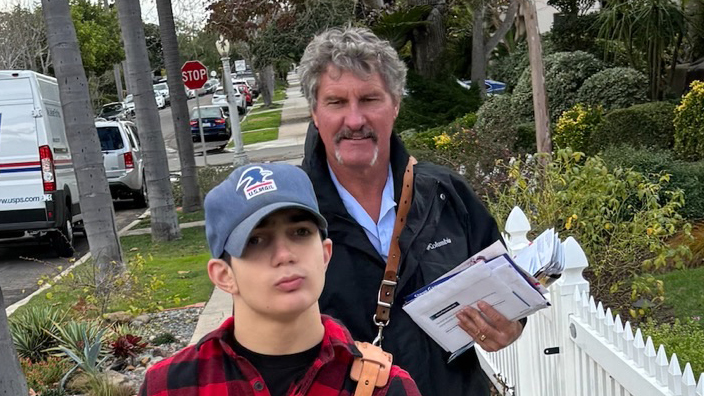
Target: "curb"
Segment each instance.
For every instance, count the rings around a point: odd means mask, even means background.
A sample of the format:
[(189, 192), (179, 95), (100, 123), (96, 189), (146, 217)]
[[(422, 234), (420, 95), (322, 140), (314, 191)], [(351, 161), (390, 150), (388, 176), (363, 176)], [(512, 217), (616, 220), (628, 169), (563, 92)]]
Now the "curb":
[[(40, 288), (21, 300), (9, 306), (6, 310), (7, 318), (19, 308), (27, 304), (33, 298), (37, 296), (42, 292), (52, 287), (51, 283), (58, 281), (69, 273), (75, 268), (84, 263), (91, 257), (91, 253), (88, 252), (70, 266), (54, 277), (51, 282), (43, 284)], [(135, 220), (123, 228), (118, 233), (118, 237), (121, 236), (137, 224), (150, 212), (148, 208), (137, 220)]]

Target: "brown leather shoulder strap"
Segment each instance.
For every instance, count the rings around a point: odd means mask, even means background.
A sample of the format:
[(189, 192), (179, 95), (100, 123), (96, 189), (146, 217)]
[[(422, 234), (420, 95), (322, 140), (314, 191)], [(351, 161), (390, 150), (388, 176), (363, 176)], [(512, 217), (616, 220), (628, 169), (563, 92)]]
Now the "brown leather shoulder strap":
[(389, 378), (393, 359), (392, 355), (384, 351), (380, 348), (369, 343), (356, 341), (355, 343), (357, 347), (362, 354), (362, 358), (355, 358), (352, 367), (350, 374), (352, 380), (356, 381), (357, 385), (354, 396), (371, 396), (375, 387), (381, 388), (387, 385)]
[[(389, 322), (390, 310), (394, 297), (401, 254), (399, 243), (400, 235), (406, 223), (408, 212), (410, 208), (413, 194), (413, 167), (418, 161), (411, 155), (404, 173), (402, 190), (390, 245), (389, 250), (388, 257), (383, 279), (379, 290), (378, 299), (378, 304), (374, 320), (375, 324), (380, 327), (380, 336), (384, 326)], [(381, 339), (379, 335), (375, 341), (375, 345), (380, 345)]]

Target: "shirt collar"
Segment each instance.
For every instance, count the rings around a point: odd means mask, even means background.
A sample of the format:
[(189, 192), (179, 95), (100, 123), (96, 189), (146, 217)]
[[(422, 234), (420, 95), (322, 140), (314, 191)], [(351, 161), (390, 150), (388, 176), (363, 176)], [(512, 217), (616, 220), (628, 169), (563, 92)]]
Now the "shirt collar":
[[(328, 161), (327, 164), (328, 170), (332, 181), (337, 190), (342, 201), (349, 214), (365, 229), (373, 234), (377, 235), (376, 226), (377, 226), (369, 215), (359, 203), (345, 188), (339, 181), (333, 171)], [(382, 198), (379, 216), (379, 221), (386, 216), (389, 211), (394, 209), (396, 205), (394, 198), (394, 185), (391, 164), (388, 165), (387, 178), (382, 193)]]
[[(329, 316), (325, 315), (321, 315), (321, 320), (325, 329), (320, 355), (317, 359), (321, 365), (332, 361), (336, 356), (340, 355), (345, 358), (361, 357), (361, 354), (354, 344), (354, 341), (349, 332), (341, 323)], [(234, 318), (232, 315), (222, 323), (220, 327), (204, 336), (196, 345), (196, 350), (199, 350), (204, 345), (211, 342), (215, 345), (219, 345), (224, 351), (228, 351), (233, 356), (237, 356), (232, 349), (228, 341), (234, 333)]]

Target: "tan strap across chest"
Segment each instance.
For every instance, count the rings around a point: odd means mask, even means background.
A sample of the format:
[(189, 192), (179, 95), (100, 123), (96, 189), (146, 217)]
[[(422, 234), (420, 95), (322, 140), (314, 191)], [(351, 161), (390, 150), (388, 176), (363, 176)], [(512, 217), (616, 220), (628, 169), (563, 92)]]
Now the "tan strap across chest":
[(393, 303), (397, 281), (397, 277), (401, 256), (399, 241), (400, 235), (406, 223), (407, 217), (411, 204), (413, 193), (413, 166), (418, 162), (415, 158), (411, 156), (404, 173), (402, 190), (389, 249), (387, 261), (383, 279), (380, 286), (378, 298), (378, 304), (374, 321), (378, 323), (389, 323), (391, 306)]
[(357, 381), (357, 385), (354, 396), (372, 396), (375, 387), (381, 388), (387, 385), (389, 378), (393, 360), (392, 355), (384, 351), (380, 348), (369, 343), (356, 341), (355, 344), (362, 354), (362, 358), (355, 358), (352, 367), (350, 375), (353, 380)]

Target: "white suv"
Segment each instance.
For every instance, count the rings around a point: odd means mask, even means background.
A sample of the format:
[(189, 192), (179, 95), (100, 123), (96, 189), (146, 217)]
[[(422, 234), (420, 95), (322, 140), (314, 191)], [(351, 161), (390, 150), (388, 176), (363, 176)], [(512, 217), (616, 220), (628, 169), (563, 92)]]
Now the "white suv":
[(122, 121), (97, 121), (96, 127), (102, 149), (106, 174), (111, 194), (114, 199), (133, 199), (136, 205), (143, 207), (148, 206), (148, 201), (146, 181), (144, 175), (144, 163), (136, 127), (133, 123)]
[[(223, 87), (218, 87), (215, 91), (212, 97), (212, 105), (217, 105), (222, 107), (227, 108), (227, 97), (224, 91)], [(234, 86), (235, 94), (235, 102), (237, 106), (239, 114), (245, 114), (247, 106), (245, 96), (241, 94), (238, 87)], [(224, 110), (227, 112), (227, 109)]]

